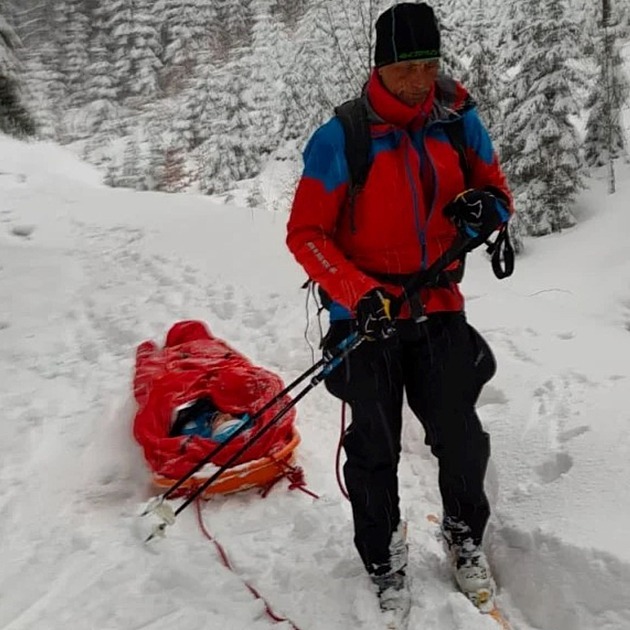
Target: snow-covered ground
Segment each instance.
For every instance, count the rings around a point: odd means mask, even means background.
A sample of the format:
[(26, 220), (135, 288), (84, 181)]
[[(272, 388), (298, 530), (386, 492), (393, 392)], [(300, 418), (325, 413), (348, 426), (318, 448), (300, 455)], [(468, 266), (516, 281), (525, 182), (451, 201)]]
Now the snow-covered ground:
[[(203, 197), (130, 192), (105, 188), (96, 172), (56, 146), (20, 143), (0, 136), (0, 619), (2, 630), (134, 630), (183, 629), (263, 630), (274, 625), (242, 582), (248, 581), (301, 630), (380, 630), (378, 608), (352, 544), (349, 508), (335, 483), (334, 456), (339, 434), (340, 407), (321, 387), (299, 404), (300, 462), (319, 501), (280, 485), (264, 500), (253, 491), (212, 500), (203, 507), (204, 522), (229, 553), (236, 572), (227, 570), (197, 526), (193, 508), (183, 513), (163, 541), (148, 547), (141, 542), (151, 525), (136, 516), (154, 490), (130, 430), (134, 410), (130, 387), (136, 345), (149, 337), (161, 342), (170, 324), (182, 319), (201, 319), (229, 343), (289, 381), (310, 365), (312, 353), (304, 338), (306, 315), (302, 273), (284, 247), (285, 215), (218, 205)], [(481, 254), (472, 256), (465, 281), (469, 318), (491, 342), (499, 362), (499, 373), (483, 392), (479, 413), (494, 439), (489, 487), (495, 507), (487, 544), (501, 587), (500, 602), (516, 630), (627, 630), (630, 626), (630, 322), (630, 171), (618, 172), (618, 192), (611, 197), (597, 180), (580, 201), (580, 225), (569, 232), (529, 242), (512, 279), (498, 282)], [(408, 520), (414, 600), (410, 627), (426, 630), (497, 630), (495, 622), (478, 614), (452, 587), (443, 552), (426, 515), (439, 512), (435, 465), (415, 419), (407, 416), (401, 476), (404, 515)], [(317, 345), (317, 324), (312, 320), (308, 337)]]

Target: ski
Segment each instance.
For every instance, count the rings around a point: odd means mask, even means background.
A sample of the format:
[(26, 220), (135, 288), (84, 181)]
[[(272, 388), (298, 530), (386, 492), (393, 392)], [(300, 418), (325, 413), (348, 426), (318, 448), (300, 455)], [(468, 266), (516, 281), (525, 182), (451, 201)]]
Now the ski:
[(408, 626), (411, 607), (411, 592), (408, 585), (407, 588), (407, 592), (409, 599), (405, 599), (400, 606), (393, 607), (388, 609), (381, 609), (381, 613), (384, 621), (386, 630), (407, 630)]
[(486, 614), (493, 618), (499, 625), (503, 630), (512, 630), (510, 624), (499, 609), (495, 603), (490, 611), (486, 613), (481, 612), (481, 614)]
[[(476, 602), (469, 598), (465, 593), (461, 593), (477, 610), (480, 614), (487, 615), (497, 622), (501, 630), (512, 630), (511, 626), (494, 600), (493, 596), (488, 593), (488, 598)], [(439, 527), (440, 523), (440, 520), (438, 516), (434, 514), (429, 514), (426, 519), (431, 523)]]

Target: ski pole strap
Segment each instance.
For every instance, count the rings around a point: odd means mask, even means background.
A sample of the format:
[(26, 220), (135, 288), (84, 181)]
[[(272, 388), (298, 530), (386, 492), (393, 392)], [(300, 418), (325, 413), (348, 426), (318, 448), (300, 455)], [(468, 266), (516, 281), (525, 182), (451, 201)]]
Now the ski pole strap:
[(509, 235), (508, 225), (503, 223), (494, 242), (488, 243), (487, 252), (491, 257), (492, 268), (495, 275), (498, 279), (503, 279), (511, 276), (514, 270), (515, 258), (514, 250)]

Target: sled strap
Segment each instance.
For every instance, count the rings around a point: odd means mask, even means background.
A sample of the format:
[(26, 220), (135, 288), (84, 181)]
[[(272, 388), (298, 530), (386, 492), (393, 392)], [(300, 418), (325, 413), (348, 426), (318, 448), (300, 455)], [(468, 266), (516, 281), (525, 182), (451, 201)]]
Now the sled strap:
[(307, 486), (303, 467), (291, 465), (286, 460), (276, 460), (272, 455), (268, 455), (269, 459), (273, 459), (276, 464), (283, 469), (283, 472), (275, 479), (270, 482), (262, 489), (261, 496), (266, 498), (279, 481), (285, 478), (289, 481), (289, 490), (297, 489), (307, 494), (315, 499), (320, 499), (319, 495), (310, 490)]

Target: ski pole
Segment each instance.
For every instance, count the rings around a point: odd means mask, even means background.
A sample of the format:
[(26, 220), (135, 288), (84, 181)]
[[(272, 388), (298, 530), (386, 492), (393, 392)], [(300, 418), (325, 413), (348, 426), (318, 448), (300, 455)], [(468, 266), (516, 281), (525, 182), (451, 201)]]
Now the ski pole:
[(162, 522), (157, 525), (145, 541), (148, 542), (158, 536), (163, 536), (167, 526), (174, 524), (177, 516), (184, 510), (199, 496), (222, 474), (238, 460), (241, 456), (271, 428), (276, 424), (303, 398), (326, 378), (350, 353), (364, 341), (364, 337), (355, 332), (350, 335), (337, 346), (332, 354), (320, 362), (320, 369), (311, 379), (310, 383), (305, 387), (264, 425), (223, 465), (189, 495), (183, 503), (175, 510), (164, 502), (163, 495), (154, 499), (155, 505), (146, 509), (143, 516), (151, 512), (162, 518)]
[[(307, 394), (331, 373), (365, 338), (355, 332), (340, 342), (332, 352), (326, 355), (265, 404), (262, 408), (252, 415), (251, 420), (256, 420), (282, 397), (292, 390), (309, 376), (319, 370), (312, 378), (310, 384), (306, 387), (265, 425), (232, 457), (188, 497), (186, 501), (175, 511), (164, 501), (176, 490), (226, 447), (231, 441), (248, 428), (249, 423), (243, 425), (227, 440), (215, 448), (164, 493), (153, 498), (142, 513), (143, 516), (153, 513), (159, 516), (162, 520), (145, 542), (149, 541), (159, 535), (163, 535), (167, 526), (174, 524), (177, 515), (208, 487), (254, 443), (274, 425)], [(414, 275), (403, 288), (403, 294), (397, 299), (399, 307), (406, 299), (408, 295), (416, 291), (433, 280), (445, 269), (470, 248), (473, 238), (460, 238), (430, 266)]]

